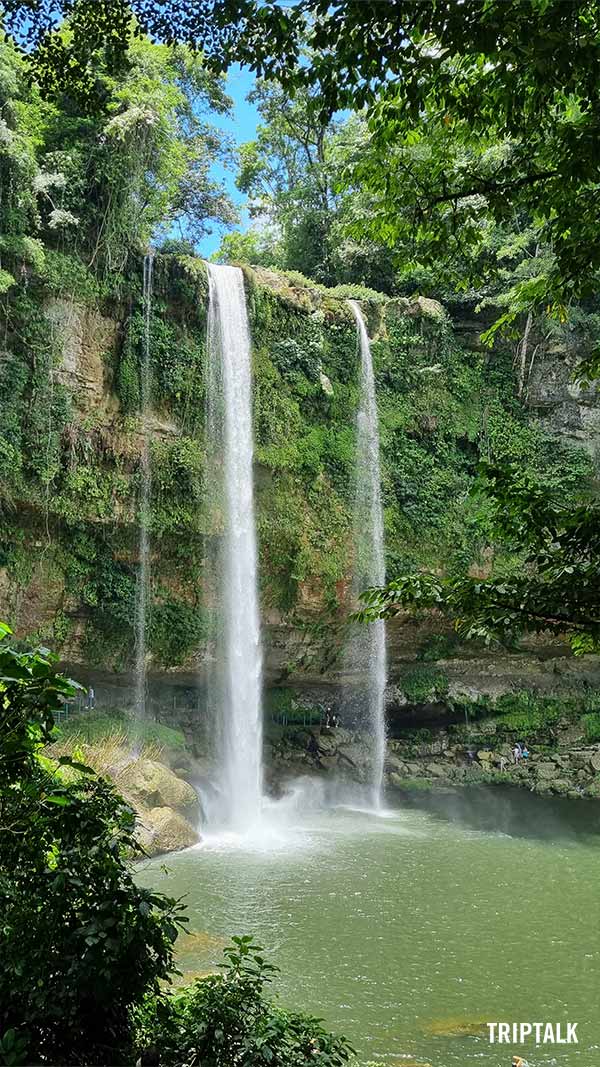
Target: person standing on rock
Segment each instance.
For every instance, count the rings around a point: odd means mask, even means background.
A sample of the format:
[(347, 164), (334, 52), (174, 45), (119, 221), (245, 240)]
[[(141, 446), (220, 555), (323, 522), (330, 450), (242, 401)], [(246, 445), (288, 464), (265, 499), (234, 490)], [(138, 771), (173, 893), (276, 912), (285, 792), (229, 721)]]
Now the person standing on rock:
[(516, 743), (513, 750), (513, 756), (515, 764), (518, 765), (522, 757), (522, 751), (520, 743)]

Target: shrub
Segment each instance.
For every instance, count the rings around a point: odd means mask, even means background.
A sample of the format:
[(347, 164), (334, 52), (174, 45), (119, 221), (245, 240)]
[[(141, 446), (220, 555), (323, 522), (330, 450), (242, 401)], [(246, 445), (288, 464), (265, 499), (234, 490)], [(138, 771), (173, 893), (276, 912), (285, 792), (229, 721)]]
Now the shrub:
[(443, 699), (448, 694), (448, 678), (442, 670), (434, 666), (426, 666), (422, 664), (417, 664), (405, 673), (401, 681), (402, 688), (407, 699), (411, 703), (427, 703)]
[[(173, 967), (173, 946), (181, 920), (176, 902), (135, 884), (124, 853), (139, 852), (133, 837), (135, 815), (110, 784), (66, 756), (55, 762), (40, 754), (43, 745), (54, 738), (54, 711), (79, 688), (58, 674), (48, 651), (17, 653), (3, 641), (0, 647), (0, 918), (2, 967), (0, 971), (0, 1031), (12, 1057), (26, 1041), (28, 1062), (69, 1064), (125, 1062), (134, 1050), (130, 1009), (159, 988), (159, 980), (167, 978)], [(2, 627), (0, 632), (5, 639), (9, 629)]]
[(596, 711), (597, 712), (590, 712), (582, 716), (582, 722), (584, 729), (586, 739), (591, 742), (595, 742), (600, 741), (600, 712)]
[(196, 981), (181, 992), (166, 997), (159, 1005), (152, 999), (137, 1015), (139, 1046), (154, 1046), (162, 1066), (169, 1067), (195, 1063), (211, 1067), (266, 1067), (299, 1067), (310, 1064), (316, 1067), (338, 1067), (348, 1062), (353, 1051), (345, 1040), (324, 1030), (319, 1020), (307, 1015), (287, 1011), (265, 996), (265, 989), (278, 969), (265, 961), (261, 948), (248, 937), (234, 937), (232, 947), (223, 950), (226, 960), (222, 974), (214, 974)]

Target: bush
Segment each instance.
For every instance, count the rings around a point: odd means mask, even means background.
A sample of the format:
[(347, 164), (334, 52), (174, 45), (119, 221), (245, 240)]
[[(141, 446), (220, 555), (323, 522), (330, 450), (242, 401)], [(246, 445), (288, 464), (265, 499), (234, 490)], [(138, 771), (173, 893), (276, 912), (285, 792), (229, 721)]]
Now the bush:
[(503, 695), (496, 701), (495, 712), (499, 720), (499, 727), (510, 733), (516, 733), (523, 736), (534, 733), (540, 737), (545, 736), (551, 736), (552, 728), (565, 714), (564, 701), (551, 697), (542, 697), (535, 693), (523, 691)]
[(414, 704), (429, 703), (444, 699), (447, 695), (449, 684), (447, 676), (442, 670), (434, 666), (426, 666), (422, 664), (417, 664), (405, 673), (401, 680), (402, 689), (408, 701)]
[(173, 946), (181, 919), (177, 902), (136, 885), (124, 854), (139, 852), (133, 837), (135, 815), (110, 784), (65, 756), (56, 762), (41, 755), (41, 748), (54, 737), (54, 711), (79, 688), (58, 674), (48, 651), (17, 653), (3, 641), (0, 647), (0, 825), (0, 928), (2, 935), (0, 982), (0, 1033), (13, 1061), (26, 1041), (28, 1063), (101, 1064), (127, 1061), (134, 1051), (130, 1009), (159, 989), (159, 980), (166, 979), (173, 968)]
[(593, 743), (600, 741), (600, 712), (590, 712), (583, 715), (581, 721), (584, 729), (586, 740)]
[(334, 1036), (323, 1029), (319, 1020), (304, 1014), (286, 1011), (265, 996), (265, 989), (278, 969), (265, 961), (261, 948), (248, 937), (234, 937), (232, 947), (225, 949), (226, 962), (222, 974), (214, 974), (196, 981), (181, 992), (165, 997), (160, 1004), (153, 999), (137, 1014), (138, 1046), (155, 1047), (161, 1066), (170, 1067), (195, 1063), (208, 1067), (300, 1067), (305, 1064), (315, 1067), (337, 1067), (348, 1062), (353, 1051), (344, 1038)]
[(7, 645), (8, 628), (0, 623), (0, 918), (2, 967), (0, 971), (0, 1063), (13, 1067), (28, 1063), (52, 1065), (134, 1063), (141, 1049), (154, 1045), (164, 1067), (196, 1063), (209, 1067), (304, 1067), (342, 1067), (353, 1051), (344, 1039), (326, 1032), (316, 1018), (286, 1011), (263, 995), (274, 971), (250, 937), (234, 938), (221, 975), (212, 975), (175, 994), (164, 989), (174, 970), (173, 945), (183, 922), (178, 902), (136, 885), (125, 856), (140, 851), (133, 837), (135, 815), (109, 783), (66, 755), (53, 761), (41, 750), (55, 739), (54, 713), (81, 688), (57, 673), (54, 658), (45, 649), (20, 653)]

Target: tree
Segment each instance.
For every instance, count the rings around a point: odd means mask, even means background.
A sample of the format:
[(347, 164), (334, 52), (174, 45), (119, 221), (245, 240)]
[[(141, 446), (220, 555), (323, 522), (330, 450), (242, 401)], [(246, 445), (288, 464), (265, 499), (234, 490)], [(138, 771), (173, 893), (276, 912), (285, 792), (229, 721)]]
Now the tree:
[(317, 1018), (284, 1010), (265, 995), (274, 971), (250, 937), (237, 937), (225, 952), (224, 974), (208, 976), (175, 993), (164, 989), (174, 971), (173, 944), (185, 920), (180, 903), (136, 884), (129, 857), (142, 854), (133, 835), (135, 815), (109, 783), (72, 758), (50, 759), (43, 749), (55, 736), (54, 715), (81, 687), (57, 672), (56, 660), (46, 648), (23, 652), (10, 647), (10, 629), (0, 622), (0, 992), (0, 1060), (5, 1063), (80, 1064), (134, 1063), (141, 1050), (152, 1048), (166, 1066), (199, 1062), (216, 1067), (255, 1067), (266, 1062), (276, 1067), (343, 1067), (353, 1052), (346, 1040), (325, 1031)]
[[(526, 211), (539, 225), (541, 242), (552, 246), (556, 259), (552, 270), (527, 291), (528, 306), (565, 305), (593, 289), (600, 258), (597, 240), (600, 106), (596, 86), (600, 54), (599, 12), (595, 0), (512, 0), (500, 3), (485, 0), (416, 4), (411, 0), (372, 0), (308, 0), (283, 8), (273, 0), (197, 0), (192, 9), (182, 0), (136, 0), (132, 4), (65, 0), (61, 10), (72, 17), (72, 38), (59, 46), (44, 33), (52, 17), (43, 1), (4, 0), (8, 31), (40, 46), (33, 61), (45, 90), (52, 91), (66, 76), (86, 84), (89, 99), (94, 96), (94, 64), (101, 53), (114, 62), (125, 62), (135, 28), (126, 16), (135, 10), (141, 26), (161, 40), (193, 42), (203, 49), (208, 61), (221, 69), (234, 59), (279, 82), (287, 92), (317, 86), (325, 118), (344, 107), (368, 107), (372, 144), (369, 156), (360, 163), (363, 184), (383, 196), (372, 230), (392, 247), (398, 239), (398, 211), (406, 169), (402, 150), (433, 124), (447, 128), (452, 149), (437, 155), (415, 192), (416, 231), (421, 238), (458, 228), (472, 198), (483, 197), (494, 219), (504, 221), (508, 204)], [(503, 146), (493, 159), (484, 150), (491, 140)], [(477, 228), (469, 227), (463, 238), (476, 241)], [(311, 52), (311, 64), (303, 58), (307, 45)]]
[(389, 617), (404, 609), (410, 612), (437, 609), (450, 618), (460, 636), (469, 639), (512, 642), (522, 634), (547, 632), (568, 637), (573, 650), (577, 655), (600, 648), (600, 505), (582, 500), (577, 506), (569, 506), (531, 478), (524, 476), (515, 468), (485, 468), (484, 491), (492, 506), (490, 519), (498, 540), (517, 560), (509, 571), (485, 578), (462, 575), (455, 577), (429, 573), (412, 573), (399, 576), (384, 588), (368, 590), (363, 597), (365, 607), (358, 614), (362, 621)]
[[(169, 49), (139, 37), (130, 44), (127, 69), (118, 80), (105, 64), (96, 68), (96, 83), (103, 96), (102, 112), (83, 115), (72, 92), (60, 92), (51, 103), (41, 98), (37, 86), (27, 86), (26, 63), (9, 44), (0, 44), (0, 96), (6, 130), (0, 141), (0, 164), (4, 194), (0, 253), (13, 282), (30, 269), (43, 270), (45, 248), (79, 256), (99, 275), (123, 272), (133, 256), (137, 261), (150, 242), (179, 227), (193, 240), (201, 238), (214, 223), (234, 221), (235, 211), (221, 184), (210, 176), (214, 161), (228, 159), (229, 144), (207, 119), (208, 113), (225, 113), (230, 105), (222, 79), (204, 69), (200, 58), (183, 47)], [(68, 30), (55, 35), (68, 38)]]
[(86, 767), (70, 760), (52, 761), (43, 755), (43, 746), (54, 737), (54, 714), (78, 687), (57, 672), (55, 660), (46, 649), (21, 653), (8, 645), (9, 629), (2, 624), (0, 650), (0, 917), (2, 968), (0, 972), (0, 1034), (13, 1031), (27, 1051), (27, 1062), (64, 1064), (122, 1062), (133, 1054), (134, 1033), (130, 1010), (146, 996), (159, 994), (159, 980), (166, 979), (173, 968), (173, 945), (180, 925), (179, 906), (171, 899), (137, 886), (125, 854), (140, 853), (133, 836), (135, 816), (110, 785)]
[(281, 233), (283, 266), (301, 271), (329, 285), (334, 281), (331, 263), (330, 230), (335, 207), (327, 155), (333, 128), (321, 117), (319, 97), (309, 91), (300, 91), (293, 100), (277, 83), (259, 82), (248, 98), (257, 105), (262, 121), (258, 128), (255, 140), (241, 145), (237, 186), (250, 196), (250, 215), (267, 221)]

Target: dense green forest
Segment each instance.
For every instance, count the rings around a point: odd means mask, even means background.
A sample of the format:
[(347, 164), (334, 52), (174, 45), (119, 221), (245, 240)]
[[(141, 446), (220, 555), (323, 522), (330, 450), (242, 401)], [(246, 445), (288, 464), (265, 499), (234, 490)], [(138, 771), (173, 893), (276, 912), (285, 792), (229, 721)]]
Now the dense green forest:
[[(139, 38), (131, 48), (125, 80), (101, 69), (102, 107), (88, 113), (62, 90), (50, 98), (28, 82), (26, 62), (9, 43), (2, 51), (4, 112), (2, 277), (6, 354), (3, 361), (2, 546), (4, 566), (19, 587), (33, 578), (37, 557), (55, 602), (44, 618), (10, 616), (22, 633), (68, 647), (75, 624), (88, 661), (115, 667), (128, 665), (134, 590), (140, 394), (139, 363), (143, 332), (141, 261), (151, 239), (158, 244), (153, 330), (152, 402), (155, 410), (153, 531), (161, 540), (161, 562), (149, 637), (157, 665), (180, 664), (195, 650), (205, 631), (201, 598), (183, 574), (200, 578), (212, 521), (205, 508), (203, 418), (207, 281), (205, 269), (193, 253), (193, 241), (215, 222), (231, 223), (235, 209), (210, 169), (230, 149), (209, 118), (229, 108), (224, 82), (182, 46), (171, 50)], [(379, 390), (389, 577), (415, 567), (445, 567), (454, 577), (482, 561), (493, 541), (502, 579), (521, 559), (512, 541), (493, 528), (493, 497), (470, 494), (481, 459), (492, 466), (510, 464), (563, 502), (582, 499), (592, 491), (595, 474), (590, 454), (535, 423), (527, 409), (528, 381), (536, 362), (551, 348), (588, 357), (593, 353), (598, 322), (593, 303), (571, 310), (567, 323), (533, 307), (487, 346), (476, 339), (492, 323), (492, 334), (522, 288), (552, 272), (554, 259), (535, 222), (519, 206), (508, 221), (496, 222), (481, 203), (477, 252), (423, 263), (356, 230), (356, 222), (378, 216), (362, 182), (348, 180), (348, 169), (371, 142), (363, 114), (325, 122), (313, 90), (301, 89), (291, 101), (275, 82), (259, 82), (254, 92), (261, 118), (256, 140), (239, 149), (237, 181), (261, 221), (224, 237), (216, 257), (275, 269), (279, 276), (246, 271), (255, 348), (257, 458), (266, 475), (258, 485), (265, 600), (290, 618), (301, 604), (303, 584), (330, 610), (347, 575), (353, 460), (352, 420), (357, 398), (355, 329), (345, 298), (358, 294), (370, 310)], [(78, 396), (64, 352), (82, 332), (91, 336)], [(423, 165), (438, 151), (435, 138), (414, 148)]]
[[(130, 862), (143, 854), (130, 804), (77, 753), (48, 752), (62, 708), (81, 691), (59, 671), (59, 659), (119, 673), (132, 670), (144, 432), (142, 358), (150, 335), (152, 493), (149, 529), (153, 558), (145, 637), (153, 670), (194, 670), (209, 648), (207, 558), (223, 532), (223, 515), (211, 503), (207, 454), (207, 267), (199, 250), (210, 232), (222, 235), (212, 261), (242, 266), (252, 343), (253, 423), (261, 607), (270, 627), (266, 651), (284, 645), (282, 675), (303, 669), (285, 633), (304, 634), (326, 673), (353, 602), (351, 583), (358, 364), (356, 324), (348, 299), (359, 300), (371, 340), (378, 406), (387, 585), (366, 592), (354, 621), (436, 617), (436, 640), (515, 650), (524, 633), (568, 640), (577, 656), (597, 652), (600, 639), (600, 539), (596, 426), (600, 307), (598, 296), (598, 10), (593, 1), (523, 0), (430, 4), (308, 0), (289, 6), (255, 0), (204, 0), (196, 4), (76, 0), (55, 6), (4, 0), (0, 65), (0, 618), (0, 846), (0, 1064), (137, 1063), (221, 1067), (342, 1067), (355, 1051), (310, 1014), (286, 1010), (268, 994), (276, 972), (251, 937), (236, 937), (225, 951), (223, 970), (177, 990), (175, 944), (187, 921), (180, 901), (139, 886)], [(233, 113), (226, 71), (238, 62), (257, 73), (250, 99), (259, 116), (255, 137), (234, 142), (222, 125)], [(154, 256), (152, 306), (143, 292), (143, 262)], [(221, 174), (233, 172), (244, 211)], [(597, 713), (586, 740), (597, 740)]]

